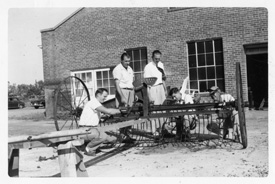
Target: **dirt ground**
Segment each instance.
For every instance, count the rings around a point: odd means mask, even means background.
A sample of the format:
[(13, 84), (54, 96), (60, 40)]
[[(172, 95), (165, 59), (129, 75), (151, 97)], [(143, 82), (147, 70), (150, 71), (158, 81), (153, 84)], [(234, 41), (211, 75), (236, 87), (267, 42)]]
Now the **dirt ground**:
[[(84, 156), (84, 161), (89, 177), (267, 177), (269, 174), (269, 157), (268, 134), (268, 109), (261, 111), (250, 111), (246, 110), (246, 118), (248, 138), (248, 147), (242, 150), (240, 144), (234, 144), (220, 147), (199, 145), (191, 146), (182, 143), (176, 144), (171, 144), (155, 147), (134, 147), (112, 153), (111, 150), (104, 150), (95, 157)], [(60, 172), (59, 163), (56, 149), (50, 148), (37, 148), (29, 150), (21, 148), (20, 152), (19, 173), (20, 177), (60, 177)], [(54, 131), (54, 125), (52, 120), (46, 121), (43, 117), (43, 109), (34, 110), (30, 108), (26, 108), (22, 110), (9, 110), (9, 137), (23, 134), (28, 135), (32, 135), (49, 131)]]

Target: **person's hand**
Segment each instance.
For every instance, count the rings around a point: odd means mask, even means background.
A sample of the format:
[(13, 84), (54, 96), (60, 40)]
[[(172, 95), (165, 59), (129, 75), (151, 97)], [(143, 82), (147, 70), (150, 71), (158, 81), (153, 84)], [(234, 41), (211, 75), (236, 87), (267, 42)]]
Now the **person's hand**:
[(135, 101), (139, 101), (137, 100), (139, 99), (137, 95), (135, 95)]

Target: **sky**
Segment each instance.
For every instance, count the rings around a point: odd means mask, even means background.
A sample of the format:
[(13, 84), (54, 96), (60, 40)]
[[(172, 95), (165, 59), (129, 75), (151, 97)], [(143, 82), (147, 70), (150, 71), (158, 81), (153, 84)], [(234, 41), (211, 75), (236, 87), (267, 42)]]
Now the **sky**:
[(40, 30), (55, 27), (59, 23), (78, 9), (80, 8), (78, 7), (74, 8), (10, 8), (8, 12), (8, 81), (12, 84), (34, 84), (36, 80), (44, 80), (43, 73), (42, 48), (41, 50), (38, 46), (42, 45), (41, 40), (41, 35)]

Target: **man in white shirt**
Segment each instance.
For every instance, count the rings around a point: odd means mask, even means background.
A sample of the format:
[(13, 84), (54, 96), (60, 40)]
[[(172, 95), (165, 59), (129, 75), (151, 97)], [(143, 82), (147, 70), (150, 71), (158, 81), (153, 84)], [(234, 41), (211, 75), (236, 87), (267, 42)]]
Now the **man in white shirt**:
[[(150, 86), (148, 86), (148, 94), (150, 102), (153, 102), (155, 106), (156, 105), (162, 105), (165, 100), (167, 95), (167, 91), (165, 83), (165, 80), (166, 76), (164, 76), (164, 68), (162, 62), (160, 67), (158, 65), (161, 59), (162, 54), (161, 53), (159, 50), (155, 50), (152, 54), (152, 61), (147, 64), (144, 69), (144, 78), (152, 77), (156, 77), (157, 79), (154, 85)], [(158, 67), (161, 68), (163, 71), (162, 73), (158, 68)]]
[[(167, 91), (165, 83), (166, 78), (163, 65), (162, 62), (160, 66), (159, 67), (159, 62), (160, 62), (162, 54), (159, 50), (156, 50), (152, 52), (152, 61), (147, 64), (144, 69), (144, 78), (156, 77), (157, 79), (155, 83), (151, 86), (147, 86), (149, 101), (155, 105), (162, 105), (165, 100), (167, 95)], [(164, 122), (162, 118), (157, 119), (153, 120), (152, 119), (151, 130), (154, 134), (155, 135), (159, 135), (160, 128), (161, 128)], [(156, 124), (157, 124), (161, 127), (156, 127)], [(158, 121), (160, 123), (158, 123), (154, 123)]]
[(129, 65), (131, 61), (131, 57), (126, 53), (123, 53), (121, 56), (121, 63), (116, 66), (113, 71), (113, 76), (115, 81), (116, 93), (116, 105), (117, 107), (122, 106), (132, 106), (134, 101), (134, 88), (133, 83), (134, 77), (134, 73), (132, 69)]
[(184, 93), (186, 92), (181, 91), (180, 92), (178, 88), (172, 88), (170, 91), (170, 96), (175, 99), (180, 103), (178, 104), (192, 104), (194, 103), (191, 95), (189, 94)]
[[(234, 137), (236, 132), (232, 132), (235, 130), (236, 130), (236, 125), (237, 125), (239, 120), (238, 117), (238, 112), (234, 109), (232, 112), (225, 117), (224, 116), (223, 129), (223, 136), (225, 139), (228, 134), (228, 138), (230, 138), (234, 139), (236, 137)], [(212, 86), (209, 90), (210, 96), (216, 103), (223, 102), (234, 102), (235, 100), (233, 96), (229, 94), (223, 92), (216, 86)], [(211, 129), (215, 129), (214, 127), (210, 126), (206, 127), (211, 130)], [(219, 118), (223, 118), (223, 117), (221, 117)], [(215, 124), (214, 126), (216, 126)]]
[[(125, 106), (132, 107), (135, 99), (135, 93), (133, 83), (134, 77), (134, 73), (132, 69), (129, 65), (131, 61), (131, 57), (126, 52), (121, 55), (121, 63), (116, 66), (113, 71), (113, 76), (115, 81), (116, 93), (115, 97), (116, 99), (116, 107), (123, 107)], [(130, 137), (128, 132), (131, 127), (130, 125), (129, 127), (125, 127), (120, 129), (120, 132), (126, 136), (126, 139), (122, 141), (124, 142), (122, 143), (132, 143), (136, 140)]]
[[(100, 88), (95, 92), (95, 97), (91, 97), (91, 100), (87, 102), (87, 103), (84, 108), (81, 115), (79, 124), (79, 128), (96, 128), (98, 125), (101, 117), (101, 113), (109, 114), (113, 115), (114, 114), (119, 114), (121, 110), (117, 109), (111, 108), (106, 108), (100, 103), (103, 103), (106, 99), (108, 95), (108, 91), (104, 88)], [(114, 136), (110, 136), (105, 133), (99, 133), (99, 130), (97, 135), (92, 134), (86, 135), (83, 137), (85, 141), (89, 141), (89, 142), (86, 147), (85, 154), (91, 156), (95, 156), (96, 149), (102, 144), (106, 142), (112, 142), (116, 141), (117, 138)]]

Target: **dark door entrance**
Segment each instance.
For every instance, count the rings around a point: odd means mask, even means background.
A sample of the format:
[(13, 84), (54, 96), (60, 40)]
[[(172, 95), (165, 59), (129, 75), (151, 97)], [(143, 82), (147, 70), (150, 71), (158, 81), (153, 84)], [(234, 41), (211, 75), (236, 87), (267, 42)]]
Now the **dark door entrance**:
[(250, 97), (253, 96), (254, 105), (255, 109), (259, 108), (261, 103), (264, 98), (265, 104), (264, 102), (264, 107), (268, 107), (268, 56), (267, 52), (262, 54), (250, 54), (246, 56), (247, 60), (247, 69), (248, 85), (249, 93), (248, 93)]

